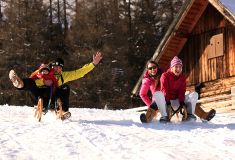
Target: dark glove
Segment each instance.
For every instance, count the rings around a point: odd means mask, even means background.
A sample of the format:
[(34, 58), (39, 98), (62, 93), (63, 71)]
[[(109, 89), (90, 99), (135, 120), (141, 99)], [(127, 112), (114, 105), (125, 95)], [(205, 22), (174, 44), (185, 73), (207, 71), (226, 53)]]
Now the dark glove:
[(167, 106), (171, 106), (171, 102), (169, 101), (167, 101), (166, 104)]
[(156, 103), (154, 101), (150, 106), (150, 108), (154, 109), (155, 111), (158, 110), (158, 107)]
[(180, 106), (186, 106), (184, 102), (180, 102)]

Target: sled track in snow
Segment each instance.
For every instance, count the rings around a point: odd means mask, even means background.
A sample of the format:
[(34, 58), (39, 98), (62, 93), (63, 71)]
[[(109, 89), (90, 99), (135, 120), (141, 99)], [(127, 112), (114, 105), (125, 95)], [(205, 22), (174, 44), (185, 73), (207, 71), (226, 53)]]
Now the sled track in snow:
[[(20, 159), (18, 158), (27, 159), (36, 159), (35, 155), (29, 148), (27, 144), (21, 140), (21, 136), (26, 132), (29, 132), (31, 128), (29, 127), (27, 127), (23, 130), (18, 130), (17, 128), (13, 128), (13, 126), (8, 126), (8, 128), (5, 128), (5, 134), (1, 135), (1, 142), (0, 153), (10, 153), (6, 155), (0, 154), (0, 159), (4, 160), (5, 159)], [(14, 134), (11, 132), (6, 131), (12, 129), (16, 131), (17, 132), (13, 132)], [(25, 158), (24, 156), (24, 152), (26, 156)], [(10, 158), (9, 156), (10, 154)]]
[[(72, 136), (72, 138), (75, 142), (74, 143), (75, 146), (73, 147), (77, 147), (77, 150), (79, 157), (77, 158), (81, 159), (85, 159), (87, 158), (92, 159), (90, 158), (95, 159), (98, 157), (102, 157), (102, 159), (107, 160), (111, 159), (110, 158), (109, 156), (106, 156), (105, 151), (94, 144), (90, 141), (88, 137), (84, 135), (85, 130), (81, 129), (81, 124), (73, 122), (69, 122), (69, 123), (73, 123), (69, 125), (69, 126), (65, 124), (65, 126), (66, 130), (70, 130), (71, 132), (72, 133), (67, 133), (69, 134), (65, 136), (69, 139), (71, 139)], [(90, 151), (87, 153), (85, 152)], [(90, 128), (89, 129), (90, 131)]]

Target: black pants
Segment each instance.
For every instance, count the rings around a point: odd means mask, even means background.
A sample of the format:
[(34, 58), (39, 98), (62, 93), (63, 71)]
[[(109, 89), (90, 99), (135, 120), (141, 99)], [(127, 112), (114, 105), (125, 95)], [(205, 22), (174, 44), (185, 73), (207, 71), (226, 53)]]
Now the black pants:
[(38, 87), (37, 86), (34, 80), (30, 78), (25, 78), (24, 80), (23, 78), (24, 87), (19, 89), (20, 90), (30, 91), (33, 95), (35, 98), (35, 102), (39, 97), (43, 98), (43, 106), (46, 108), (50, 108), (49, 104), (48, 106), (49, 100), (51, 100), (52, 107), (54, 103), (56, 98), (60, 98), (62, 102), (62, 108), (65, 112), (69, 110), (69, 103), (70, 87), (67, 85), (62, 85), (56, 89), (52, 95), (51, 94), (51, 87), (40, 88)]
[(65, 110), (65, 112), (69, 110), (69, 101), (70, 91), (70, 87), (68, 85), (64, 84), (64, 85), (59, 86), (56, 90), (55, 94), (56, 98), (60, 98), (62, 102), (62, 108), (64, 112)]

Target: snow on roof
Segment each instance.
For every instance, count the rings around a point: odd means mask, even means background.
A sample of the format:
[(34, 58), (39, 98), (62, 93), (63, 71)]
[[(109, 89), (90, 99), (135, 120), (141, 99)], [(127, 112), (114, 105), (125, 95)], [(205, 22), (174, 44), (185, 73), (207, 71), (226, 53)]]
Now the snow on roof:
[(220, 0), (221, 3), (234, 15), (235, 15), (235, 5), (234, 0)]

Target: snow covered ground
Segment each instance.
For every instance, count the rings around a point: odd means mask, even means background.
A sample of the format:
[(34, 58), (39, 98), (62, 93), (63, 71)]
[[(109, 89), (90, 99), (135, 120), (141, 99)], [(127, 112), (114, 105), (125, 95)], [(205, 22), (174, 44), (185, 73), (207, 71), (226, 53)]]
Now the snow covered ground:
[(165, 160), (219, 160), (229, 160), (235, 159), (235, 113), (218, 113), (214, 119), (208, 123), (202, 123), (199, 119), (195, 122), (189, 122), (179, 123), (175, 118), (175, 122), (167, 124), (161, 124), (156, 120), (150, 124), (141, 124), (139, 120), (139, 113), (129, 110), (120, 110), (116, 111), (92, 109), (71, 109), (72, 117), (67, 121), (55, 120), (54, 114), (50, 113), (43, 117), (43, 122), (39, 123), (33, 118), (34, 109), (30, 107), (21, 107), (4, 105), (0, 107), (0, 160), (107, 160), (123, 160), (127, 159), (134, 160), (150, 160), (154, 159)]

